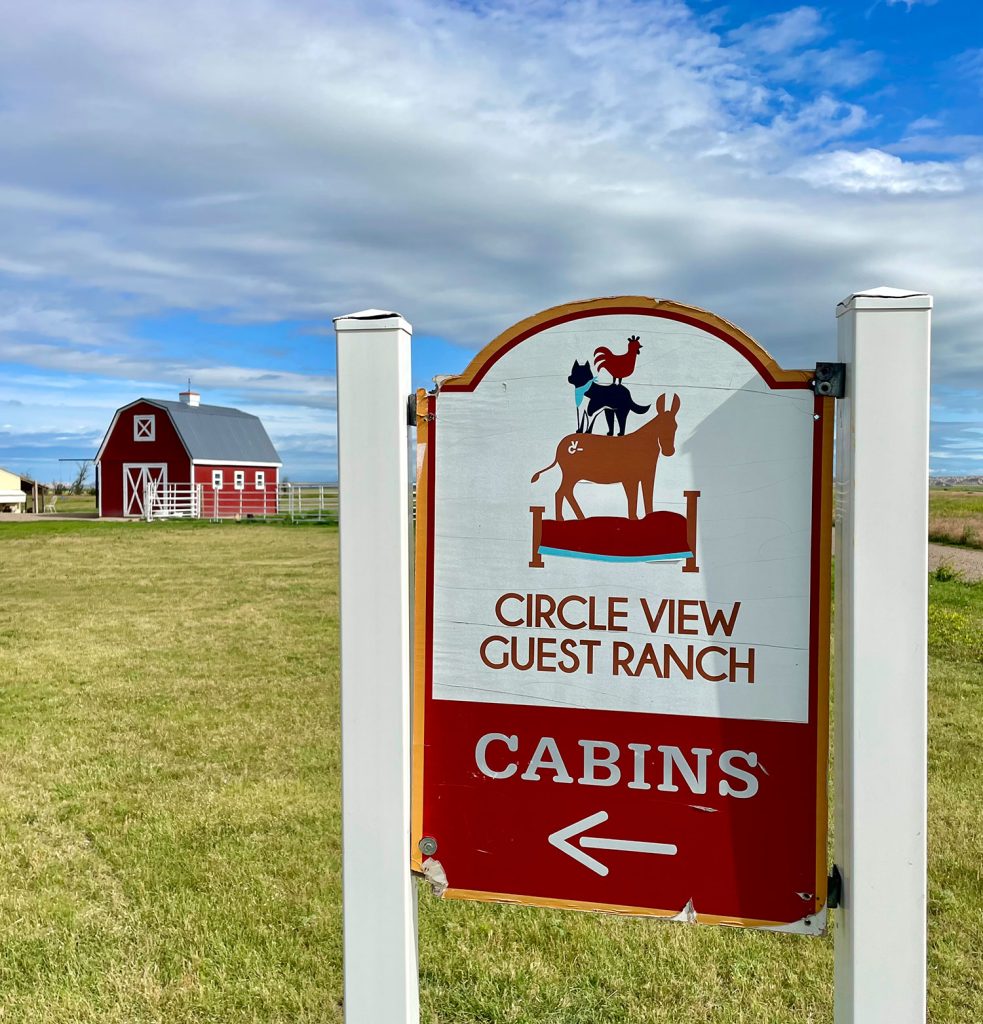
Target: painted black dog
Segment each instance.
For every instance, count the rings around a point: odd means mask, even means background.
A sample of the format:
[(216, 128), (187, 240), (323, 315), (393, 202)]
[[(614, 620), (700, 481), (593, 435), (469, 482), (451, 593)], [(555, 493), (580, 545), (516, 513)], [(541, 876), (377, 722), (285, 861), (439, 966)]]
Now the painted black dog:
[[(574, 386), (577, 411), (577, 433), (591, 433), (595, 419), (603, 409), (607, 423), (609, 436), (614, 434), (615, 421), (617, 421), (619, 435), (624, 435), (628, 412), (634, 412), (640, 414), (649, 411), (650, 405), (642, 406), (635, 403), (628, 388), (621, 384), (602, 385), (598, 383), (588, 360), (581, 364), (575, 361), (568, 382)], [(586, 398), (586, 409), (580, 409)]]

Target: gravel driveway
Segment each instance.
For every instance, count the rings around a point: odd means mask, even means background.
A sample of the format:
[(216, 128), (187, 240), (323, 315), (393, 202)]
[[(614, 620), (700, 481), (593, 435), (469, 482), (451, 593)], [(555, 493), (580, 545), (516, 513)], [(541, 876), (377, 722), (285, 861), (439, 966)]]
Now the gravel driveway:
[(929, 569), (933, 570), (941, 563), (945, 563), (963, 573), (966, 581), (978, 581), (983, 579), (983, 550), (959, 546), (929, 543)]

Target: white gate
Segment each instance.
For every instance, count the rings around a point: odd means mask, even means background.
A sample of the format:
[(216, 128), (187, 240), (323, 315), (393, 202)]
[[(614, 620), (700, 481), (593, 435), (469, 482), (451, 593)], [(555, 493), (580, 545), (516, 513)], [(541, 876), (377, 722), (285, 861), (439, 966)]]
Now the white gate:
[(148, 522), (157, 519), (180, 518), (200, 518), (202, 485), (193, 483), (178, 483), (168, 484), (165, 479), (151, 479), (146, 480), (144, 499), (144, 515)]

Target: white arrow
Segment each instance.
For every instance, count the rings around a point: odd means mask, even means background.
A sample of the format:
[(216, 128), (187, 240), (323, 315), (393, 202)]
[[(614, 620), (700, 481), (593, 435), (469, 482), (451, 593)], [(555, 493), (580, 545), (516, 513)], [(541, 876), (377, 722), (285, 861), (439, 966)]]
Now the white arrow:
[[(599, 811), (551, 834), (548, 838), (549, 843), (599, 875), (606, 876), (609, 872), (608, 867), (573, 844), (569, 840), (608, 820), (607, 812)], [(598, 837), (580, 836), (579, 846), (594, 849), (605, 849), (666, 855), (677, 855), (677, 847), (673, 844), (659, 843)]]

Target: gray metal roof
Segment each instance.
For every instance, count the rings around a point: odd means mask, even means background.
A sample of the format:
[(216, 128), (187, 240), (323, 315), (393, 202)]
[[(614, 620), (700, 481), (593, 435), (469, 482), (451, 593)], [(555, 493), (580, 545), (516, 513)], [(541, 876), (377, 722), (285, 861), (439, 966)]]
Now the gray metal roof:
[(191, 406), (179, 401), (152, 399), (138, 400), (167, 410), (192, 459), (204, 461), (249, 462), (280, 464), (281, 460), (258, 417), (233, 408), (208, 405)]

